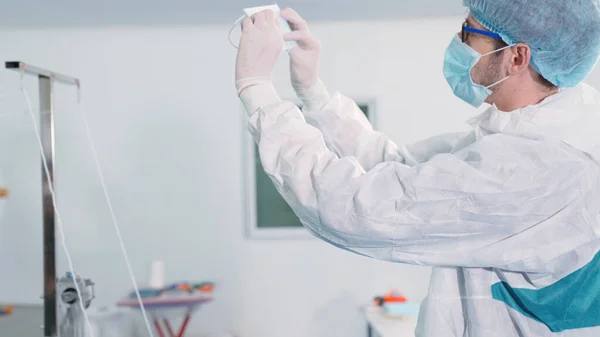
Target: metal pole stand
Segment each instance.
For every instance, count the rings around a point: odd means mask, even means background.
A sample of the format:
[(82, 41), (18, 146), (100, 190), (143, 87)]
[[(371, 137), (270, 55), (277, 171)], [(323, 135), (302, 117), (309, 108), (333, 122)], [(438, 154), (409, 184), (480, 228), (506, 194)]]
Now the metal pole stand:
[[(70, 273), (66, 273), (66, 276), (61, 278), (57, 281), (57, 293), (60, 294), (60, 299), (57, 312), (58, 316), (59, 332), (59, 337), (86, 337), (86, 326), (83, 308), (87, 309), (95, 297), (94, 288), (94, 283), (89, 279), (82, 279), (78, 276), (74, 276)], [(81, 305), (79, 296), (77, 289), (81, 291), (81, 298), (83, 301), (83, 306)], [(75, 285), (77, 282), (77, 288)]]
[(44, 171), (44, 165), (42, 161), (42, 197), (43, 219), (43, 275), (44, 325), (43, 323), (44, 337), (57, 337), (57, 304), (56, 279), (55, 212), (49, 187), (54, 187), (55, 152), (54, 107), (53, 87), (55, 83), (75, 86), (80, 90), (80, 80), (18, 61), (11, 61), (4, 63), (7, 69), (21, 72), (21, 85), (25, 85), (22, 78), (26, 75), (32, 75), (39, 78), (40, 130), (40, 135), (44, 154), (47, 160), (46, 164), (49, 171), (49, 178)]

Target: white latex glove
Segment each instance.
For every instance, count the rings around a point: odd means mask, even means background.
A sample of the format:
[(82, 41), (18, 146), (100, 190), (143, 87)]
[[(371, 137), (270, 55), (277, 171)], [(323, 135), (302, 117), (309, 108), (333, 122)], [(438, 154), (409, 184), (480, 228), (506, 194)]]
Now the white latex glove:
[(290, 59), (290, 69), (292, 85), (298, 96), (309, 108), (320, 108), (329, 98), (329, 94), (324, 86), (319, 79), (319, 67), (321, 48), (321, 44), (308, 29), (308, 24), (297, 12), (290, 8), (286, 8), (279, 14), (288, 22), (293, 32), (283, 35), (283, 39), (287, 41), (297, 41), (298, 47), (293, 48), (289, 51)]
[(283, 46), (283, 40), (279, 28), (279, 22), (275, 18), (275, 14), (270, 10), (265, 10), (254, 15), (250, 18), (245, 19), (242, 23), (242, 34), (238, 49), (235, 74), (236, 86), (239, 95), (243, 91), (250, 86), (258, 84), (270, 84), (273, 71), (278, 58), (282, 52)]

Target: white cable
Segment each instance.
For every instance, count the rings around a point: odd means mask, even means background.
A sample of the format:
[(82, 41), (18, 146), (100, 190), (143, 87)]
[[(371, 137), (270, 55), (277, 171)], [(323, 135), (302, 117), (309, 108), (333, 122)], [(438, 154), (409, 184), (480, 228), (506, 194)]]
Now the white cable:
[(33, 126), (35, 132), (43, 161), (43, 165), (46, 177), (48, 181), (48, 186), (51, 197), (58, 227), (61, 237), (61, 241), (68, 263), (71, 274), (74, 279), (74, 283), (77, 293), (79, 301), (78, 301), (82, 311), (90, 333), (91, 337), (94, 337), (93, 330), (84, 305), (82, 294), (77, 282), (77, 274), (75, 273), (71, 257), (68, 250), (65, 239), (65, 235), (60, 214), (56, 202), (56, 197), (54, 189), (54, 182), (51, 178), (50, 172), (47, 163), (47, 159), (45, 155), (41, 138), (33, 111), (31, 101), (27, 92), (24, 86), (21, 86), (21, 90), (24, 95), (28, 105), (28, 111), (32, 119)]
[[(79, 98), (80, 113), (85, 126), (86, 134), (90, 143), (95, 163), (100, 179), (104, 195), (108, 206), (112, 221), (120, 246), (124, 259), (126, 263), (129, 275), (140, 306), (144, 321), (150, 337), (153, 337), (152, 329), (144, 307), (140, 292), (132, 269), (119, 227), (107, 189), (102, 169), (99, 163), (98, 157), (87, 119), (85, 116), (85, 109), (84, 111), (82, 100)], [(80, 91), (77, 95), (81, 95)]]
[[(127, 267), (142, 313), (149, 337), (153, 337), (152, 329), (149, 322), (133, 272), (114, 212), (110, 198), (108, 194), (102, 170), (99, 164), (98, 158), (87, 120), (84, 113), (83, 104), (80, 103), (81, 111), (81, 115), (86, 128), (86, 133), (90, 142), (95, 163), (98, 170), (103, 190), (109, 209), (113, 223)], [(69, 265), (69, 269), (74, 278), (77, 278), (73, 265), (71, 257), (66, 244), (64, 231), (60, 214), (57, 206), (54, 188), (54, 183), (51, 179), (46, 157), (44, 153), (43, 146), (40, 133), (37, 127), (36, 119), (34, 115), (30, 98), (23, 84), (20, 86), (28, 105), (28, 111), (31, 117), (43, 161), (44, 171), (49, 183), (49, 189), (56, 217), (56, 221), (62, 240), (61, 242)], [(75, 285), (81, 309), (91, 336), (94, 337), (93, 330), (85, 308), (83, 299), (78, 284), (75, 279)]]
[(231, 34), (239, 22), (241, 22), (247, 16), (241, 16), (241, 17), (237, 19), (230, 29), (228, 33), (228, 38), (229, 42), (234, 48), (238, 49), (238, 45), (237, 47), (232, 41), (231, 38)]

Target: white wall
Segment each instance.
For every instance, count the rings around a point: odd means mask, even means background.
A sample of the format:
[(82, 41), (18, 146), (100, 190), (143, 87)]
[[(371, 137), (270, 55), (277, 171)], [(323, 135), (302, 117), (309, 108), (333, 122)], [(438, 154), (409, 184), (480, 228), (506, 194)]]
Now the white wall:
[[(217, 300), (199, 312), (190, 328), (191, 333), (234, 330), (244, 337), (364, 336), (366, 327), (358, 307), (369, 303), (374, 295), (396, 287), (417, 301), (426, 294), (430, 269), (379, 262), (347, 253), (317, 241), (251, 241), (244, 238), (243, 143), (246, 134), (243, 114), (233, 85), (235, 52), (227, 40), (228, 26), (203, 26), (11, 31), (0, 31), (0, 60), (20, 60), (80, 77), (84, 85), (84, 101), (108, 187), (138, 282), (145, 283), (149, 261), (160, 257), (167, 262), (169, 280), (213, 280), (218, 283)], [(312, 30), (323, 42), (322, 78), (331, 88), (355, 97), (377, 99), (379, 127), (399, 143), (410, 142), (441, 132), (466, 130), (465, 120), (477, 112), (453, 97), (442, 76), (443, 53), (454, 32), (460, 27), (461, 18), (430, 21), (339, 23), (313, 25)], [(37, 145), (21, 94), (18, 74), (2, 70), (0, 80), (0, 166), (11, 194), (0, 220), (0, 302), (38, 303), (42, 288), (40, 174)], [(57, 88), (57, 180), (59, 203), (67, 241), (78, 273), (97, 282), (97, 305), (114, 304), (131, 286), (101, 190), (72, 88)], [(294, 98), (287, 75), (287, 60), (283, 56), (274, 80), (283, 97)], [(37, 107), (36, 80), (29, 78), (26, 83)], [(67, 269), (61, 247), (60, 273)]]

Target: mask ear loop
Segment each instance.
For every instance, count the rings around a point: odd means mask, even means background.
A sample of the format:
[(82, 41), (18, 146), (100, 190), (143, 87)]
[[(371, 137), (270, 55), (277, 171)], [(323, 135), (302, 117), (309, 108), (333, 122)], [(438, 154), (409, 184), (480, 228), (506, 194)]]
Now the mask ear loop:
[[(480, 56), (482, 57), (493, 54), (506, 49), (510, 48), (514, 46), (514, 43), (513, 45), (509, 45), (504, 47), (482, 55)], [(510, 75), (484, 88), (489, 89), (501, 83), (510, 78)]]
[(239, 23), (247, 16), (244, 15), (237, 19), (230, 29), (228, 35), (228, 39), (230, 43), (234, 48), (238, 49), (238, 45), (237, 47), (232, 41), (231, 38), (231, 34), (235, 28), (238, 24)]
[(487, 56), (504, 50), (512, 47), (516, 45), (514, 43), (513, 45), (509, 45), (501, 48), (481, 55), (481, 57)]
[(489, 89), (501, 83), (510, 78), (510, 75), (502, 79), (484, 88)]

